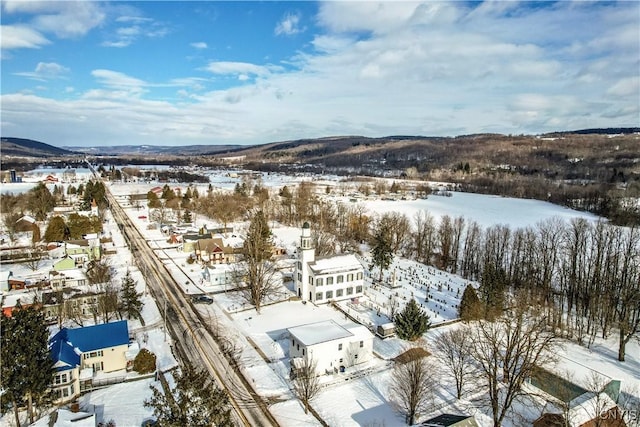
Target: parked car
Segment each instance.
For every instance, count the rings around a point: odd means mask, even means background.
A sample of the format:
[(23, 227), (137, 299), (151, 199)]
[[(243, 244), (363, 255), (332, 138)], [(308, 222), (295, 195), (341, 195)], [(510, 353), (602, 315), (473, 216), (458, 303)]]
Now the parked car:
[(192, 302), (195, 304), (201, 303), (202, 304), (211, 304), (213, 303), (213, 299), (212, 298), (205, 295), (201, 295), (197, 296), (193, 296), (192, 298)]

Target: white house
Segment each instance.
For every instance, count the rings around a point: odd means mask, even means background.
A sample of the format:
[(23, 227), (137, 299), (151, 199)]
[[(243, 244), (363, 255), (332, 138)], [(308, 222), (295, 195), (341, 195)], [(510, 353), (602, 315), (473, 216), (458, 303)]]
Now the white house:
[(297, 250), (297, 258), (294, 275), (294, 283), (297, 294), (302, 300), (309, 301), (317, 304), (326, 303), (332, 300), (340, 300), (362, 296), (364, 285), (364, 268), (356, 256), (352, 254), (316, 258), (315, 249), (312, 244), (311, 232), (309, 223), (305, 222), (303, 226), (300, 241), (300, 245)]
[(290, 335), (290, 346), (289, 355), (293, 367), (297, 358), (310, 357), (316, 364), (316, 371), (318, 375), (326, 373), (336, 373), (357, 364), (367, 362), (372, 358), (373, 336), (367, 328), (361, 325), (357, 325), (347, 328), (339, 325), (332, 320), (317, 322), (298, 326), (287, 329)]
[(202, 283), (208, 282), (207, 283), (213, 286), (223, 287), (224, 289), (231, 288), (234, 284), (234, 279), (235, 275), (233, 266), (226, 264), (219, 264), (217, 265), (205, 266), (202, 271)]

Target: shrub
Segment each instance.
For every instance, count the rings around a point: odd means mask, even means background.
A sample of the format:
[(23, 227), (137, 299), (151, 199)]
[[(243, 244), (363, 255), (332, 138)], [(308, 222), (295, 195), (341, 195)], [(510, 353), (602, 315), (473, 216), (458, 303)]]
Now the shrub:
[(137, 356), (135, 357), (134, 361), (133, 370), (141, 374), (144, 374), (154, 372), (156, 369), (156, 356), (147, 349), (141, 349)]

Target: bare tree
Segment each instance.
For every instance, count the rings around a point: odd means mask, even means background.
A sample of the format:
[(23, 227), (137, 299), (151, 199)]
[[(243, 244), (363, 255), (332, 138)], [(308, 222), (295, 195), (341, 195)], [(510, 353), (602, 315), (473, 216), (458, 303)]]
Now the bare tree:
[(627, 427), (640, 427), (640, 388), (636, 385), (632, 385), (620, 393), (619, 404), (624, 414), (628, 414), (625, 420)]
[(35, 271), (39, 268), (42, 262), (42, 257), (43, 255), (41, 251), (36, 249), (33, 249), (28, 251), (28, 257), (25, 263), (25, 264), (30, 270)]
[(592, 396), (590, 400), (586, 404), (586, 410), (591, 418), (592, 423), (589, 424), (595, 427), (600, 427), (604, 425), (609, 425), (606, 419), (608, 415), (613, 415), (612, 411), (615, 405), (613, 401), (605, 394), (610, 381), (608, 378), (595, 371), (591, 371), (586, 379), (585, 385), (587, 390)]
[(638, 337), (640, 329), (640, 229), (633, 227), (629, 227), (624, 237), (622, 248), (621, 265), (613, 294), (614, 298), (612, 305), (618, 321), (619, 337), (618, 360), (623, 362), (625, 359), (626, 345), (634, 336)]
[(433, 402), (433, 390), (436, 386), (438, 382), (438, 372), (435, 364), (424, 358), (418, 358), (405, 363), (397, 362), (394, 368), (389, 391), (393, 403), (399, 411), (405, 415), (405, 419), (408, 425), (413, 425), (420, 416), (424, 413), (429, 412), (429, 408)]
[(102, 294), (97, 297), (97, 307), (100, 315), (101, 315), (103, 323), (108, 323), (118, 312), (119, 305), (118, 298), (119, 289), (111, 280), (101, 285)]
[(554, 360), (554, 352), (557, 341), (554, 335), (546, 331), (546, 320), (542, 313), (527, 309), (524, 303), (516, 306), (504, 316), (493, 322), (484, 321), (478, 322), (471, 332), (471, 354), (479, 370), (478, 375), (487, 391), (494, 427), (500, 427), (514, 400), (523, 393), (521, 386), (526, 379), (530, 377), (536, 366), (551, 365)]
[(335, 253), (336, 241), (335, 236), (331, 234), (323, 231), (314, 229), (312, 232), (312, 236), (313, 246), (316, 251), (316, 256), (324, 256), (331, 255)]
[(316, 371), (317, 363), (313, 358), (313, 357), (307, 354), (305, 357), (293, 359), (294, 360), (298, 360), (301, 362), (296, 366), (292, 366), (292, 371), (293, 387), (295, 395), (303, 402), (305, 414), (308, 413), (310, 402), (319, 392), (321, 387)]
[(400, 309), (400, 303), (398, 299), (395, 295), (390, 295), (388, 305), (388, 314), (389, 320), (394, 321), (395, 318)]
[(446, 367), (450, 375), (454, 378), (456, 387), (456, 398), (461, 400), (464, 387), (472, 372), (471, 368), (473, 361), (471, 354), (471, 338), (467, 327), (462, 327), (457, 329), (451, 329), (438, 335), (434, 341), (435, 357), (439, 359)]
[(103, 260), (95, 260), (90, 262), (86, 274), (89, 284), (94, 285), (108, 282), (112, 279), (113, 275), (113, 269), (106, 260), (102, 259)]
[(82, 298), (72, 298), (70, 299), (64, 300), (64, 316), (69, 320), (81, 327), (84, 326), (84, 314), (82, 311)]
[(414, 216), (414, 222), (415, 226), (413, 236), (412, 251), (416, 260), (425, 264), (430, 264), (434, 252), (437, 245), (437, 239), (435, 221), (432, 215), (431, 215), (426, 211), (419, 211)]

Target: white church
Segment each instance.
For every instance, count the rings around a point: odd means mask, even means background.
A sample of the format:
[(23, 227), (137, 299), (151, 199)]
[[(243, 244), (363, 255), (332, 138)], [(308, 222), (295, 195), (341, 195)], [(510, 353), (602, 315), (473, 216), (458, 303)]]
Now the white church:
[(364, 281), (364, 267), (355, 255), (351, 254), (317, 258), (312, 243), (310, 224), (306, 221), (303, 225), (300, 241), (300, 245), (297, 250), (297, 258), (294, 275), (294, 282), (297, 295), (304, 301), (309, 301), (316, 304), (322, 304), (327, 302), (359, 297), (363, 295)]

